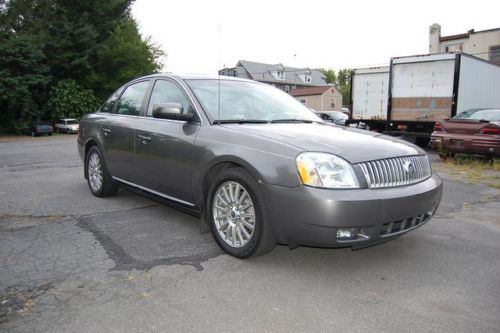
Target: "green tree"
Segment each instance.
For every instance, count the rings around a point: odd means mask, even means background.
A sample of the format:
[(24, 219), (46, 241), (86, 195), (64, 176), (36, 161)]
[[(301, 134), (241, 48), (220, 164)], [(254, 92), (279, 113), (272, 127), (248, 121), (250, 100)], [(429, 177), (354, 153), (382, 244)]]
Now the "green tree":
[(116, 27), (108, 39), (106, 39), (98, 50), (96, 55), (97, 61), (95, 68), (94, 86), (96, 87), (96, 93), (100, 98), (104, 98), (121, 85), (136, 77), (157, 72), (161, 69), (162, 65), (160, 59), (164, 54), (162, 50), (154, 45), (150, 39), (143, 39), (139, 33), (136, 22), (132, 18), (128, 18), (121, 21)]
[(351, 99), (351, 77), (352, 69), (342, 69), (337, 72), (331, 69), (320, 69), (323, 75), (325, 75), (326, 82), (335, 86), (335, 87), (341, 94), (343, 98), (343, 105), (350, 105)]
[(54, 121), (60, 118), (80, 118), (83, 114), (93, 112), (97, 109), (98, 103), (91, 89), (85, 89), (81, 87), (73, 80), (60, 80), (52, 89), (49, 96), (48, 107), (51, 111), (50, 114)]
[(0, 72), (0, 127), (12, 132), (18, 132), (25, 121), (32, 119), (41, 117), (43, 112), (41, 106), (45, 97), (44, 93), (47, 85), (50, 81), (49, 69), (44, 63), (45, 57), (42, 51), (36, 47), (31, 38), (24, 36), (10, 35), (12, 36), (2, 38), (0, 45), (0, 57), (1, 61)]
[[(72, 80), (77, 85), (73, 87), (80, 92), (90, 89), (93, 95), (102, 100), (114, 90), (127, 81), (135, 77), (156, 72), (162, 67), (160, 61), (164, 53), (147, 38), (143, 38), (138, 31), (137, 25), (130, 13), (130, 6), (133, 0), (94, 0), (78, 1), (56, 0), (0, 0), (0, 44), (5, 54), (15, 54), (6, 61), (0, 61), (1, 82), (4, 86), (14, 82), (20, 83), (19, 87), (14, 87), (7, 91), (0, 91), (1, 114), (1, 127), (12, 127), (4, 124), (14, 122), (21, 116), (29, 114), (38, 117), (42, 116), (42, 110), (46, 110), (45, 118), (52, 119), (55, 115), (49, 105), (49, 92), (63, 88), (58, 83), (64, 80), (63, 86), (69, 89), (68, 80)], [(26, 83), (21, 83), (25, 74)]]
[(351, 101), (351, 76), (352, 70), (350, 69), (342, 69), (338, 71), (337, 76), (337, 86), (341, 93), (343, 98), (343, 104), (346, 105), (350, 105)]
[(320, 69), (320, 70), (325, 77), (326, 82), (330, 84), (334, 84), (334, 86), (337, 82), (337, 77), (335, 71), (331, 69)]

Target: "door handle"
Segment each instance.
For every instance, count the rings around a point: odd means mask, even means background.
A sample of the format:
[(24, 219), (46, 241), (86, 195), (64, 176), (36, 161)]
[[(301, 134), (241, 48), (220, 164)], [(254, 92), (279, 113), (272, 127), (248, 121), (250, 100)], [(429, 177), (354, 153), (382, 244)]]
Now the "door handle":
[(151, 141), (151, 137), (149, 137), (141, 135), (137, 135), (137, 136), (141, 141), (142, 139), (142, 143), (145, 144), (146, 144)]
[(103, 128), (101, 129), (104, 133), (104, 135), (106, 135), (107, 136), (110, 132), (111, 134), (111, 130), (108, 128)]

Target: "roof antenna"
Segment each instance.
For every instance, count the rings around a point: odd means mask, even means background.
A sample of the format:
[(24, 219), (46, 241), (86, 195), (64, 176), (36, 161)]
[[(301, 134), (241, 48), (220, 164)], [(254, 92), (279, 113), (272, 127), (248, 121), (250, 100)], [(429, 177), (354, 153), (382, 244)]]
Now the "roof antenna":
[(218, 113), (217, 117), (218, 125), (220, 125), (220, 98), (221, 100), (220, 91), (220, 70), (221, 70), (220, 66), (221, 50), (221, 25), (219, 22), (218, 27), (218, 67), (217, 65), (218, 71)]

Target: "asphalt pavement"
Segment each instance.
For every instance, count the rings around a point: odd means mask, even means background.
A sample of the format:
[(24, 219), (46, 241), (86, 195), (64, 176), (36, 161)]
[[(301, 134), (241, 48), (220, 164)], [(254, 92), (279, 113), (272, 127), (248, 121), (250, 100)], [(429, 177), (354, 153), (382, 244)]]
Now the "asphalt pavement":
[(444, 172), (444, 197), (436, 216), (426, 225), (395, 240), (363, 250), (306, 248), (291, 250), (281, 245), (265, 256), (246, 260), (239, 260), (222, 253), (210, 234), (200, 234), (200, 224), (198, 219), (121, 189), (115, 197), (101, 199), (92, 196), (83, 177), (83, 168), (76, 149), (76, 135), (55, 135), (51, 137), (27, 138), (0, 138), (0, 332), (38, 332), (223, 332), (304, 332), (498, 332), (500, 324), (500, 191), (483, 185), (473, 185), (454, 180)]

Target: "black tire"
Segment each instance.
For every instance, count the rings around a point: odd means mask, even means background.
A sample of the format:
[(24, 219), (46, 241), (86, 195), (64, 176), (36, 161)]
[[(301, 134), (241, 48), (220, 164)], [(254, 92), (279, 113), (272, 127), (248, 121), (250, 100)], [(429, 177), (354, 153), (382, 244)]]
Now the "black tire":
[[(118, 188), (117, 184), (113, 181), (111, 176), (107, 170), (105, 162), (103, 158), (102, 154), (97, 146), (92, 146), (88, 151), (86, 155), (85, 164), (85, 175), (89, 188), (93, 195), (100, 197), (107, 197), (116, 194)], [(91, 178), (89, 174), (91, 159), (94, 154), (96, 155), (99, 160), (101, 166), (102, 178), (101, 185), (97, 187), (92, 184)]]
[(448, 153), (446, 152), (439, 152), (438, 155), (440, 158), (440, 159), (445, 160), (449, 159), (448, 158)]
[(52, 136), (52, 133), (48, 133), (48, 136)]
[[(240, 167), (234, 167), (222, 170), (213, 180), (208, 192), (207, 199), (207, 206), (208, 208), (207, 217), (213, 236), (220, 247), (227, 253), (238, 258), (246, 258), (259, 256), (265, 254), (273, 249), (276, 245), (272, 232), (269, 220), (268, 210), (267, 210), (263, 195), (257, 183), (251, 175), (244, 169)], [(251, 237), (246, 245), (239, 247), (235, 247), (228, 244), (219, 233), (214, 218), (214, 197), (220, 186), (228, 182), (237, 182), (248, 194), (253, 204), (255, 215), (255, 227)]]

